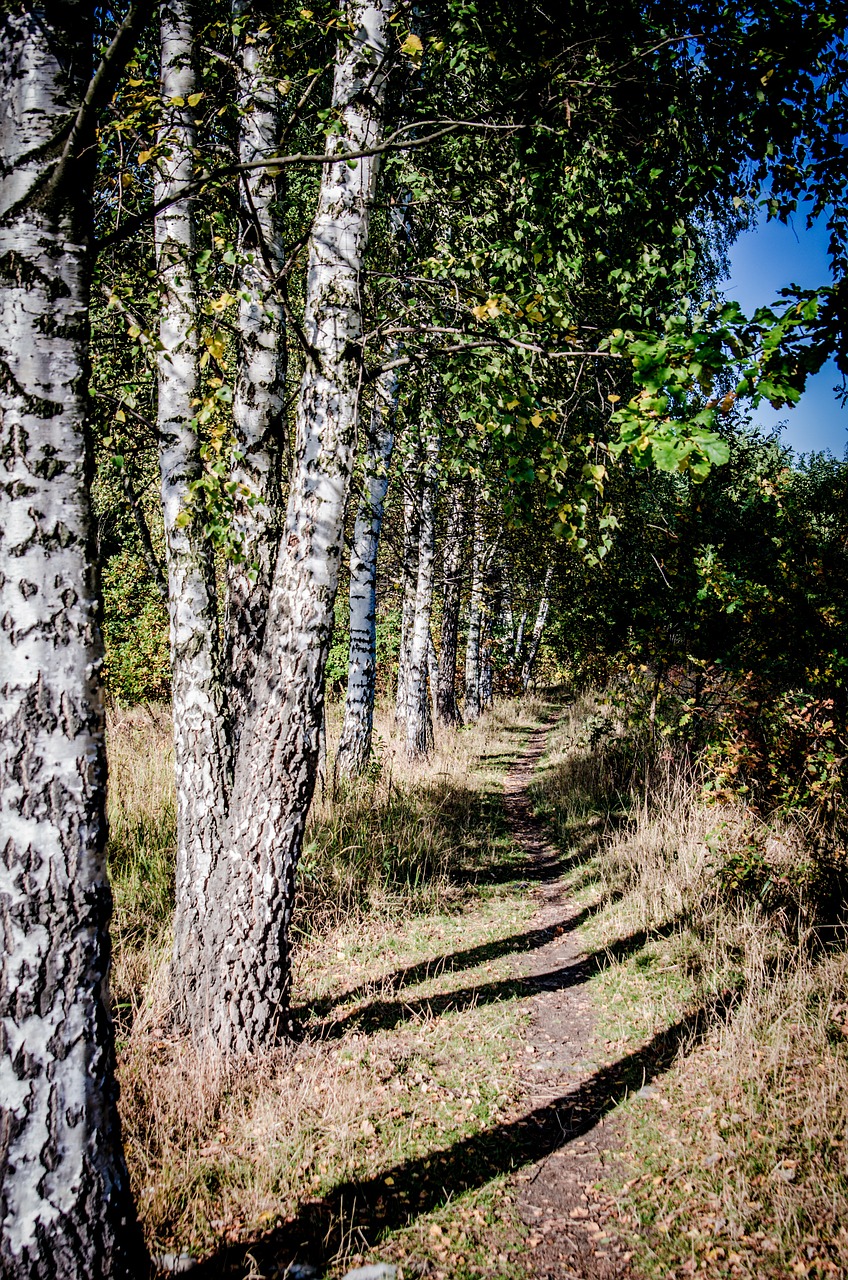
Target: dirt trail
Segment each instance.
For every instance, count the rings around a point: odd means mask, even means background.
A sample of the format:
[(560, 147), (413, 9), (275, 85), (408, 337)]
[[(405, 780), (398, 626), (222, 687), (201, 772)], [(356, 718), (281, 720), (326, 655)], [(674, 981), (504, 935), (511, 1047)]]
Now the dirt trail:
[(534, 731), (526, 749), (505, 780), (505, 809), (514, 839), (526, 850), (538, 888), (538, 908), (532, 926), (549, 932), (549, 940), (524, 958), (524, 971), (531, 985), (531, 1021), (527, 1031), (523, 1066), (527, 1111), (538, 1117), (540, 1159), (517, 1176), (520, 1212), (529, 1229), (535, 1276), (543, 1280), (603, 1280), (630, 1275), (627, 1251), (607, 1226), (614, 1205), (611, 1200), (594, 1192), (593, 1186), (609, 1168), (611, 1146), (615, 1147), (614, 1119), (607, 1114), (620, 1090), (604, 1087), (605, 1072), (593, 1058), (593, 1013), (587, 985), (589, 971), (574, 932), (582, 915), (562, 881), (559, 855), (532, 812), (528, 788), (544, 751), (549, 725)]

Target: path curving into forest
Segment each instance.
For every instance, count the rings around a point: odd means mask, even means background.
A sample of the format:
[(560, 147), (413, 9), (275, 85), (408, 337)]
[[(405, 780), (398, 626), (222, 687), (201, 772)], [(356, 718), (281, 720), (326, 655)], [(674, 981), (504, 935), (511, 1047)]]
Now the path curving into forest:
[(587, 982), (594, 971), (575, 934), (587, 911), (576, 904), (563, 877), (560, 855), (533, 812), (529, 787), (544, 755), (550, 721), (532, 732), (525, 750), (510, 771), (504, 785), (505, 815), (514, 840), (526, 853), (536, 885), (537, 908), (531, 927), (548, 935), (547, 941), (522, 958), (522, 970), (530, 985), (530, 1021), (527, 1028), (521, 1073), (524, 1087), (522, 1110), (533, 1117), (538, 1130), (538, 1158), (516, 1176), (521, 1217), (530, 1231), (532, 1273), (540, 1280), (609, 1280), (630, 1275), (629, 1254), (614, 1232), (614, 1201), (593, 1188), (609, 1171), (616, 1140), (614, 1109), (627, 1093), (627, 1081), (594, 1059), (593, 1008)]

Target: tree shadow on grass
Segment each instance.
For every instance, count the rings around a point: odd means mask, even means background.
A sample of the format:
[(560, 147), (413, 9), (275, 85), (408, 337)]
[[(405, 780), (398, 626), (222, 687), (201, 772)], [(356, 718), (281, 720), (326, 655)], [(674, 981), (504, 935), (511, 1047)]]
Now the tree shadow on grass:
[(281, 1275), (294, 1257), (323, 1269), (352, 1238), (363, 1252), (389, 1231), (402, 1228), (456, 1196), (482, 1186), (497, 1176), (536, 1162), (590, 1131), (602, 1117), (616, 1108), (629, 1094), (666, 1072), (680, 1052), (693, 1048), (716, 1019), (728, 1017), (734, 997), (726, 992), (705, 1003), (650, 1040), (645, 1046), (596, 1071), (586, 1082), (510, 1122), (463, 1139), (445, 1149), (404, 1160), (378, 1176), (342, 1183), (321, 1199), (305, 1203), (291, 1220), (251, 1242), (225, 1247), (194, 1271), (199, 1280), (243, 1275), (250, 1258), (264, 1275)]
[[(684, 918), (677, 915), (658, 929), (640, 930), (557, 969), (531, 975), (500, 979), (422, 998), (372, 1001), (363, 1008), (351, 1011), (339, 1018), (325, 1020), (311, 1035), (318, 1039), (337, 1039), (352, 1033), (367, 1034), (393, 1029), (407, 1021), (425, 1021), (452, 1012), (463, 1012), (478, 1006), (525, 998), (536, 989), (552, 991), (564, 990), (586, 981), (594, 974), (644, 947), (648, 941), (669, 936), (679, 928)], [(537, 946), (550, 939), (551, 931), (537, 929)], [(576, 919), (593, 914), (594, 908), (580, 913)]]

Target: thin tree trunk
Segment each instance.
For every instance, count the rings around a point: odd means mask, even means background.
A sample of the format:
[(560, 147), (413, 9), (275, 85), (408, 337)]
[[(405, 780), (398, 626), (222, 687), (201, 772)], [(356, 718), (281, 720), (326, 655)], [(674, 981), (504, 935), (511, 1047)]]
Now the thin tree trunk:
[(435, 547), (435, 521), (437, 466), (439, 450), (439, 438), (432, 434), (427, 442), (420, 514), (418, 568), (414, 619), (409, 655), (406, 737), (407, 756), (411, 761), (426, 757), (433, 747), (433, 734), (427, 680), (428, 668), (427, 664), (434, 577)]
[[(287, 355), (283, 307), (275, 279), (284, 266), (278, 177), (259, 167), (242, 174), (239, 184), (240, 250), (245, 259), (240, 265), (238, 326), (239, 360), (233, 399), (233, 426), (239, 457), (231, 470), (236, 489), (235, 533), (240, 536), (242, 560), (229, 566), (225, 631), (233, 737), (236, 748), (250, 704), (257, 659), (262, 646), (272, 579), (284, 518), (281, 467), (285, 444), (285, 388)], [(238, 95), (239, 121), (238, 160), (244, 164), (278, 151), (281, 131), (281, 109), (271, 34), (260, 21), (246, 26), (243, 19), (253, 11), (253, 0), (233, 0), (233, 18), (240, 23)]]
[(428, 714), (430, 721), (430, 731), (431, 738), (433, 733), (433, 715), (435, 708), (435, 698), (438, 682), (438, 658), (432, 636), (432, 630), (428, 635), (426, 660), (427, 664), (428, 691), (427, 704)]
[[(190, 202), (180, 199), (156, 216), (155, 242), (162, 293), (158, 366), (158, 428), (160, 435), (161, 490), (167, 553), (177, 811), (176, 901), (172, 974), (177, 1022), (195, 1022), (194, 1000), (204, 981), (203, 926), (209, 910), (208, 887), (224, 829), (230, 764), (224, 701), (221, 683), (216, 590), (212, 549), (201, 532), (202, 520), (186, 505), (191, 483), (202, 473), (198, 434), (192, 424), (199, 384), (197, 314), (193, 269), (194, 227)], [(192, 108), (184, 105), (194, 90), (193, 33), (189, 0), (164, 0), (160, 8), (162, 121), (158, 140), (165, 149), (155, 187), (155, 200), (161, 203), (190, 178), (195, 137)]]
[(406, 726), (410, 679), (410, 649), (415, 616), (415, 606), (418, 572), (418, 547), (420, 518), (418, 485), (416, 480), (414, 487), (407, 479), (404, 489), (403, 502), (404, 523), (401, 574), (403, 595), (402, 600), (401, 633), (398, 660), (398, 672), (395, 719), (400, 726)]
[[(361, 332), (360, 277), (378, 164), (374, 157), (324, 168), (310, 243), (304, 327), (310, 351), (302, 381), (297, 417), (297, 441), (285, 530), (272, 589), (265, 641), (256, 676), (255, 709), (242, 740), (235, 774), (227, 850), (218, 867), (214, 910), (210, 912), (209, 983), (207, 1000), (195, 1002), (195, 1017), (222, 1050), (242, 1054), (273, 1043), (286, 1033), (290, 972), (288, 932), (306, 816), (314, 788), (324, 696), (324, 672), (333, 619), (356, 429), (360, 366), (355, 354)], [(332, 106), (342, 129), (327, 144), (340, 150), (362, 150), (380, 141), (385, 90), (385, 59), (393, 2), (349, 0), (335, 72)]]
[(514, 669), (518, 668), (522, 657), (526, 624), (528, 616), (528, 612), (525, 608), (522, 612), (517, 630), (511, 664)]
[(104, 860), (106, 764), (101, 676), (102, 654), (89, 491), (91, 460), (84, 427), (87, 393), (92, 167), (75, 158), (48, 200), (43, 188), (86, 87), (93, 45), (90, 10), (75, 6), (40, 9), (16, 4), (0, 20), (0, 155), (0, 454), (3, 459), (3, 516), (0, 526), (0, 661), (3, 697), (0, 712), (0, 1190), (0, 1274), (30, 1280), (116, 1280), (144, 1270), (145, 1252), (134, 1218), (120, 1138), (108, 993), (110, 894)]
[(441, 638), (436, 686), (436, 706), (438, 721), (447, 726), (459, 726), (463, 723), (456, 697), (456, 674), (459, 620), (462, 586), (462, 567), (465, 538), (465, 506), (461, 490), (455, 487), (451, 496), (445, 535), (443, 566), (443, 598)]
[(469, 615), (465, 662), (465, 716), (471, 722), (476, 721), (480, 714), (480, 650), (483, 594), (484, 556), (484, 542), (483, 521), (479, 495), (475, 492), (472, 571), (472, 579), (469, 606)]
[(366, 449), (364, 487), (355, 525), (350, 565), (350, 644), (347, 691), (343, 727), (335, 764), (336, 778), (358, 777), (367, 765), (371, 751), (376, 672), (376, 590), (377, 556), (389, 470), (394, 441), (393, 427), (398, 394), (397, 371), (391, 370), (378, 379)]
[(547, 594), (552, 576), (553, 567), (551, 563), (546, 572), (543, 588), (543, 593), (539, 603), (533, 630), (528, 647), (527, 655), (522, 668), (521, 680), (523, 693), (527, 694), (532, 676), (533, 669), (540, 645), (549, 612), (550, 602)]

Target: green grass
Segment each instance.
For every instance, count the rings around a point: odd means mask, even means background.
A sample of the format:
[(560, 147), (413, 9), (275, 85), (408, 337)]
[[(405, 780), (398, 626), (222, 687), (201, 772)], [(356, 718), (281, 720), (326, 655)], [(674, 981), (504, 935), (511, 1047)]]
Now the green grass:
[(142, 1222), (155, 1252), (188, 1250), (202, 1259), (229, 1247), (233, 1276), (250, 1270), (247, 1256), (304, 1257), (300, 1237), (332, 1274), (361, 1256), (432, 1263), (434, 1276), (523, 1276), (523, 1228), (504, 1184), (498, 1134), (520, 1106), (515, 1061), (525, 1014), (514, 962), (534, 906), (524, 879), (525, 863), (506, 832), (500, 795), (505, 769), (520, 751), (538, 708), (503, 705), (470, 730), (448, 736), (426, 768), (410, 771), (384, 718), (382, 767), (346, 796), (318, 798), (311, 815), (297, 912), (293, 1001), (303, 1033), (299, 1042), (234, 1069), (168, 1034), (164, 974), (173, 859), (172, 790), (166, 720), (149, 716), (109, 735), (121, 811), (113, 810), (112, 871), (116, 889), (116, 986), (134, 1011), (121, 1040), (120, 1071), (125, 1142)]
[[(604, 904), (580, 929), (581, 942), (597, 966), (589, 985), (597, 1015), (598, 1060), (611, 1063), (682, 1025), (675, 1063), (622, 1106), (622, 1176), (607, 1187), (619, 1204), (621, 1232), (633, 1250), (636, 1273), (665, 1280), (692, 1275), (762, 1277), (844, 1275), (848, 1271), (848, 960), (842, 948), (817, 945), (802, 904), (795, 911), (751, 894), (730, 893), (720, 877), (721, 859), (758, 841), (775, 867), (790, 867), (805, 857), (797, 832), (783, 824), (765, 828), (743, 810), (705, 805), (695, 779), (673, 770), (649, 794), (627, 788), (613, 736), (610, 750), (592, 746), (584, 725), (595, 713), (589, 700), (574, 709), (554, 735), (545, 772), (535, 784), (538, 808), (549, 817), (572, 867), (570, 876), (580, 899)], [(722, 831), (723, 848), (717, 857), (715, 831)]]

